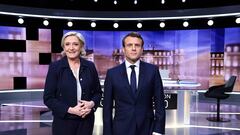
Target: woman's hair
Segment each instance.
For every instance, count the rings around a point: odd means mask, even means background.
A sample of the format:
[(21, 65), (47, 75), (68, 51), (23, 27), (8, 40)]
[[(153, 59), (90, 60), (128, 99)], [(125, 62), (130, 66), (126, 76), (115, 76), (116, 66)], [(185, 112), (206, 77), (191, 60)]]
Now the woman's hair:
[[(64, 43), (65, 39), (69, 36), (73, 36), (77, 37), (82, 45), (82, 49), (80, 53), (80, 56), (82, 56), (86, 55), (85, 46), (85, 39), (81, 33), (73, 31), (71, 31), (66, 33), (65, 33), (62, 38), (61, 43), (61, 47), (64, 48)], [(66, 55), (64, 51), (61, 52), (61, 53), (64, 57)]]

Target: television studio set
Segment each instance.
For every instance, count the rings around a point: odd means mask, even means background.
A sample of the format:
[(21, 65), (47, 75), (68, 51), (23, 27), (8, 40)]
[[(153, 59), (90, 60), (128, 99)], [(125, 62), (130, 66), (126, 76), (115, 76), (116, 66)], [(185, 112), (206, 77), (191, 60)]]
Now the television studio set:
[[(240, 1), (236, 0), (60, 0), (56, 1), (50, 0), (0, 0), (0, 7), (0, 135), (91, 135), (209, 135), (240, 135)], [(127, 65), (133, 59), (141, 63), (136, 68), (137, 81), (135, 85), (138, 94), (132, 95), (132, 71), (127, 68), (123, 71), (125, 79), (121, 80), (122, 74), (117, 74), (120, 69), (121, 65)], [(85, 55), (77, 56), (78, 62), (78, 71), (76, 75), (69, 61), (78, 55), (77, 45), (85, 49)], [(70, 41), (66, 43), (69, 37), (78, 37), (77, 43)], [(145, 44), (132, 43), (126, 44), (131, 38)], [(143, 63), (150, 63), (148, 68), (141, 68)], [(90, 106), (89, 112), (84, 110), (86, 105)], [(65, 58), (67, 66), (61, 65)], [(79, 100), (79, 90), (81, 102)]]

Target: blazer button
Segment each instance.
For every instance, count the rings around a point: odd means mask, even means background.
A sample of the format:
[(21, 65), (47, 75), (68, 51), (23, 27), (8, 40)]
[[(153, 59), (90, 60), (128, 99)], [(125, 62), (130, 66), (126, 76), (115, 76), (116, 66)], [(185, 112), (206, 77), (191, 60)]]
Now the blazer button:
[(80, 81), (82, 81), (82, 78), (80, 78)]

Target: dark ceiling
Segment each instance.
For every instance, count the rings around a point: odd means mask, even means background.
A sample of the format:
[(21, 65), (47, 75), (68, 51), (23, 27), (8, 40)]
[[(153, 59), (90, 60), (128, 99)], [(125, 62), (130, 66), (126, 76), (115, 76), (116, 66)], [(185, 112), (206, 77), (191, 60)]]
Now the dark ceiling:
[(20, 6), (33, 7), (44, 8), (59, 9), (80, 10), (102, 11), (134, 11), (155, 10), (159, 10), (186, 9), (199, 8), (214, 7), (218, 7), (234, 5), (240, 5), (240, 0), (188, 0), (184, 3), (180, 0), (165, 0), (165, 4), (161, 4), (161, 0), (137, 0), (138, 2), (135, 6), (134, 1), (135, 0), (117, 0), (119, 4), (115, 5), (113, 3), (114, 0), (98, 0), (98, 2), (94, 2), (94, 0), (0, 0), (0, 4), (15, 5)]

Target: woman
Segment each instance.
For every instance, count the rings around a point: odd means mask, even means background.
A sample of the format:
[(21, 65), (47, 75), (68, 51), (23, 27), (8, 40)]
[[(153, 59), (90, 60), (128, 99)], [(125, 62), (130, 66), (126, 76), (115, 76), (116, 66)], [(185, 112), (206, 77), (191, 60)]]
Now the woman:
[(94, 123), (94, 112), (98, 106), (101, 98), (102, 93), (97, 72), (95, 67), (93, 63), (82, 58), (85, 53), (85, 40), (83, 36), (79, 33), (75, 32), (67, 32), (62, 38), (61, 47), (62, 45), (64, 57), (57, 61), (50, 64), (46, 80), (44, 92), (44, 103), (52, 112), (54, 117), (53, 118), (52, 131), (53, 135), (92, 135)]

